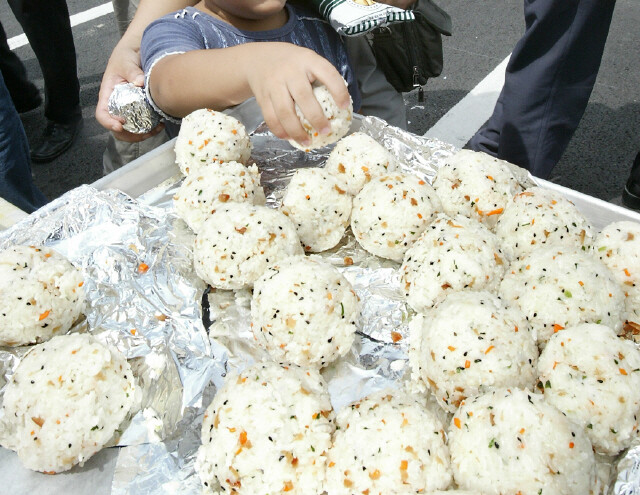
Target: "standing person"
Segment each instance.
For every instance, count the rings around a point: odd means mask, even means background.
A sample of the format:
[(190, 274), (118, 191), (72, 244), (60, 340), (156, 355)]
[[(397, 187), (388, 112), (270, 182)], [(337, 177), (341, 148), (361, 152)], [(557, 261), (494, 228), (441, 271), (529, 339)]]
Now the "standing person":
[(46, 204), (47, 200), (34, 184), (31, 173), (28, 142), (22, 124), (1, 73), (0, 74), (0, 196), (25, 212), (29, 213)]
[(505, 83), (490, 119), (468, 143), (472, 150), (484, 152), (526, 168), (536, 177), (547, 178), (563, 154), (585, 110), (598, 73), (615, 5), (615, 0), (524, 0), (526, 31), (514, 49), (506, 69)]
[[(82, 126), (82, 117), (79, 99), (80, 86), (77, 76), (77, 68), (75, 48), (71, 29), (68, 9), (65, 0), (7, 0), (15, 16), (21, 25), (37, 58), (43, 73), (45, 92), (45, 115), (47, 122), (41, 141), (31, 150), (31, 157), (34, 162), (46, 163), (52, 161), (71, 147)], [(14, 62), (12, 67), (2, 66), (3, 74), (7, 79), (24, 79), (25, 72), (18, 67)], [(6, 35), (4, 40), (0, 40), (0, 57), (6, 59), (5, 47), (6, 43)]]

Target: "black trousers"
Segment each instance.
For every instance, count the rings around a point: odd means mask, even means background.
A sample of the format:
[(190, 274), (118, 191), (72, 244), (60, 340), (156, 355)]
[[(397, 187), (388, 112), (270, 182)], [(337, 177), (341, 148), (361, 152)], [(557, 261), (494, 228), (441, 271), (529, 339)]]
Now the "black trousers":
[[(73, 122), (82, 117), (79, 99), (80, 87), (77, 75), (77, 67), (75, 47), (70, 24), (68, 8), (65, 0), (7, 0), (15, 16), (22, 27), (37, 58), (43, 74), (45, 89), (45, 116), (50, 120), (65, 124)], [(9, 50), (4, 30), (0, 27), (0, 68), (11, 94), (15, 95), (16, 87), (24, 93), (30, 91), (32, 87), (27, 79), (25, 68), (17, 56)]]
[(486, 125), (470, 140), (472, 150), (482, 151), (526, 168), (535, 176), (547, 178), (563, 154), (584, 113), (598, 73), (615, 5), (615, 0), (524, 0), (526, 32), (514, 49), (506, 70), (504, 86), (493, 113)]

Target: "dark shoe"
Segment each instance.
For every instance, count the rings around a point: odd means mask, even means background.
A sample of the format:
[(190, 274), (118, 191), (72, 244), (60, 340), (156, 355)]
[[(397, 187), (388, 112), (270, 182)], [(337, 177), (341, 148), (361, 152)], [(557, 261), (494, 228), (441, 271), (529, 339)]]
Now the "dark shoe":
[(71, 147), (75, 139), (79, 134), (83, 124), (82, 118), (75, 123), (69, 124), (62, 124), (51, 121), (49, 121), (44, 131), (41, 143), (31, 151), (31, 158), (34, 163), (46, 163), (53, 160), (62, 154)]
[(634, 161), (629, 178), (623, 191), (622, 196), (622, 201), (625, 206), (632, 209), (640, 210), (640, 153), (638, 153)]

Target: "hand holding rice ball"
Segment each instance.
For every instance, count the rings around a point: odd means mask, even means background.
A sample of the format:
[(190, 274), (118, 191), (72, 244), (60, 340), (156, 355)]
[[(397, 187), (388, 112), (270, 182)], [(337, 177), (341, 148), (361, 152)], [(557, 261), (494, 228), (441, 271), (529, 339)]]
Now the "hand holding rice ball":
[(321, 107), (325, 117), (329, 120), (330, 130), (328, 134), (320, 134), (319, 130), (313, 128), (296, 103), (295, 108), (296, 113), (302, 124), (310, 140), (309, 145), (302, 145), (294, 140), (289, 140), (289, 143), (296, 148), (306, 151), (326, 146), (335, 142), (347, 134), (351, 126), (353, 115), (353, 108), (351, 99), (347, 108), (340, 108), (335, 101), (328, 88), (319, 82), (313, 83), (313, 94)]
[(13, 346), (43, 342), (58, 334), (66, 333), (81, 316), (85, 302), (84, 282), (80, 271), (61, 255), (55, 251), (46, 247), (22, 246), (17, 245), (0, 252), (0, 345)]
[(125, 358), (115, 349), (103, 344), (88, 334), (74, 334), (55, 337), (48, 342), (36, 346), (22, 359), (6, 388), (3, 403), (4, 420), (10, 434), (2, 439), (3, 446), (16, 451), (23, 464), (29, 469), (53, 474), (71, 469), (76, 464), (83, 464), (110, 441), (129, 412), (134, 401), (135, 384), (131, 369)]
[(261, 346), (267, 349), (273, 359), (309, 367), (324, 367), (349, 351), (354, 338), (356, 329), (355, 320), (357, 316), (357, 298), (350, 284), (333, 266), (313, 257), (298, 256), (271, 265), (255, 283), (251, 306), (253, 334)]
[(268, 362), (255, 364), (239, 374), (230, 374), (206, 411), (202, 427), (202, 445), (198, 451), (196, 469), (208, 494), (219, 484), (225, 492), (239, 495), (272, 494), (285, 492), (295, 495), (321, 494), (324, 489), (326, 470), (326, 453), (331, 445), (331, 436), (334, 430), (332, 410), (326, 383), (317, 371)]
[(176, 162), (185, 176), (197, 172), (202, 168), (217, 163), (232, 161), (246, 164), (250, 157), (252, 146), (244, 125), (234, 118), (223, 113), (208, 109), (199, 109), (183, 118), (178, 136), (175, 145)]

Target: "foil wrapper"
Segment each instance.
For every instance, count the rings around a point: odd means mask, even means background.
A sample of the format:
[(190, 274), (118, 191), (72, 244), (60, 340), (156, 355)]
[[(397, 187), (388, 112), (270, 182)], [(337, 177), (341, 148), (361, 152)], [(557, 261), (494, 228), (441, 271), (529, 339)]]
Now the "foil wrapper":
[[(251, 290), (226, 291), (206, 288), (192, 270), (192, 235), (184, 223), (173, 215), (172, 199), (183, 178), (178, 174), (135, 200), (117, 192), (98, 192), (87, 186), (74, 190), (0, 236), (0, 247), (16, 242), (43, 243), (60, 251), (84, 271), (89, 301), (85, 322), (72, 331), (89, 331), (119, 348), (133, 362), (142, 391), (140, 405), (122, 435), (110, 490), (111, 494), (201, 494), (200, 482), (194, 467), (204, 410), (230, 371), (240, 371), (254, 362), (268, 358), (266, 352), (256, 346), (250, 328)], [(385, 387), (404, 387), (408, 380), (408, 325), (414, 313), (406, 303), (398, 273), (399, 264), (373, 256), (361, 248), (349, 230), (337, 247), (319, 255), (339, 269), (350, 282), (361, 300), (356, 339), (349, 353), (323, 370), (335, 410)], [(278, 207), (291, 175), (299, 168), (321, 166), (331, 150), (326, 148), (304, 153), (275, 137), (263, 126), (252, 126), (253, 158), (260, 169), (269, 207)], [(394, 155), (403, 169), (430, 182), (446, 158), (458, 150), (448, 144), (407, 133), (371, 117), (355, 119), (357, 129), (374, 137)], [(640, 447), (620, 455), (623, 460), (599, 457), (598, 467), (602, 493), (640, 494)], [(1, 350), (2, 385), (10, 377), (24, 350)], [(447, 424), (450, 419), (429, 396), (424, 403)], [(522, 183), (535, 184), (527, 172), (518, 171)], [(151, 267), (145, 275), (138, 274), (137, 267), (142, 261)]]
[(113, 91), (108, 100), (108, 111), (112, 116), (124, 119), (123, 129), (135, 134), (144, 134), (149, 132), (159, 124), (161, 119), (159, 115), (148, 102), (144, 89), (131, 83), (123, 83), (115, 86)]

